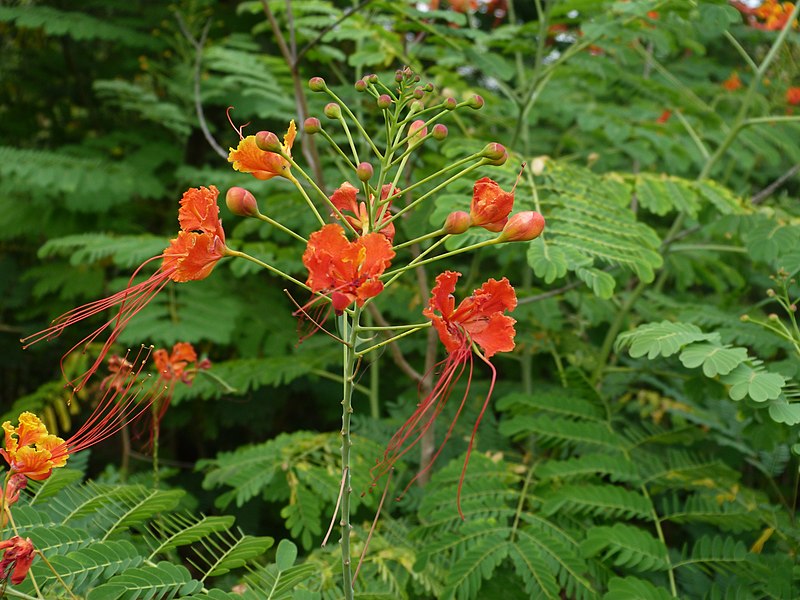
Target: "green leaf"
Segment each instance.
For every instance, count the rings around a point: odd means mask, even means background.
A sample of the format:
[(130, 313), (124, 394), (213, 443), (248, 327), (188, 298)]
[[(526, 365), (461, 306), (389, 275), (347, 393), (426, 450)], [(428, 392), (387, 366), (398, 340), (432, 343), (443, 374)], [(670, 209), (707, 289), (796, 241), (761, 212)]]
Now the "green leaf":
[(614, 577), (608, 581), (608, 592), (603, 596), (603, 600), (671, 600), (673, 597), (668, 590), (654, 586), (651, 582), (633, 577), (628, 577), (624, 578)]
[(792, 426), (800, 423), (800, 403), (790, 403), (782, 396), (770, 402), (768, 410), (770, 417), (776, 422)]
[(705, 334), (697, 327), (690, 324), (664, 321), (642, 325), (631, 331), (620, 334), (615, 342), (618, 350), (626, 346), (630, 346), (630, 354), (634, 359), (645, 355), (651, 360), (659, 356), (668, 357), (678, 352), (687, 344), (698, 341), (718, 339), (718, 334)]
[(157, 564), (131, 569), (113, 577), (106, 583), (91, 590), (87, 596), (87, 600), (135, 600), (141, 598), (173, 598), (178, 595), (189, 595), (200, 591), (203, 586), (202, 582), (193, 580), (189, 572), (185, 567), (164, 561)]
[(590, 558), (602, 554), (602, 560), (611, 562), (616, 566), (641, 572), (662, 571), (669, 568), (667, 548), (664, 543), (646, 531), (638, 527), (621, 523), (617, 523), (612, 526), (596, 526), (590, 529), (585, 539), (581, 544), (581, 549), (585, 556)]
[(708, 343), (695, 343), (684, 348), (679, 358), (683, 365), (688, 368), (696, 368), (702, 364), (704, 376), (711, 377), (718, 375), (725, 375), (729, 373), (747, 359), (747, 350), (743, 348), (735, 348), (728, 345), (724, 346)]
[(281, 540), (277, 549), (275, 562), (279, 570), (284, 571), (293, 566), (298, 554), (297, 548), (290, 540)]
[(595, 295), (603, 299), (610, 299), (613, 295), (616, 283), (615, 279), (608, 273), (594, 268), (588, 268), (580, 267), (575, 270), (576, 276), (589, 286)]
[(738, 401), (748, 397), (757, 402), (763, 402), (777, 399), (787, 380), (781, 375), (765, 371), (762, 367), (753, 367), (746, 364), (741, 364), (735, 369), (720, 380), (730, 386), (729, 395), (732, 399)]
[(529, 243), (527, 254), (527, 262), (533, 269), (536, 276), (542, 279), (548, 284), (566, 275), (568, 266), (566, 255), (562, 249), (549, 244), (545, 240), (543, 235)]

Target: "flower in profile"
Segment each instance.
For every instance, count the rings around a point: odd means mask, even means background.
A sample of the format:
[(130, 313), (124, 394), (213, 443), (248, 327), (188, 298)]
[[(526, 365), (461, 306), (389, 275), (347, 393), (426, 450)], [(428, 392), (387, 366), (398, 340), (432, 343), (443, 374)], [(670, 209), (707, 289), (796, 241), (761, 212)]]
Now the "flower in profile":
[(514, 289), (506, 278), (499, 281), (490, 279), (456, 307), (453, 293), (460, 273), (447, 271), (438, 276), (427, 308), (422, 313), (430, 319), (448, 353), (447, 357), (437, 365), (437, 379), (432, 390), (390, 440), (382, 458), (371, 471), (374, 485), (399, 459), (416, 445), (444, 408), (455, 385), (468, 367), (469, 371), (466, 389), (448, 429), (439, 447), (430, 460), (409, 483), (406, 489), (423, 473), (429, 470), (449, 439), (467, 400), (473, 368), (473, 355), (478, 356), (492, 370), (489, 390), (474, 425), (458, 486), (457, 505), (460, 516), (464, 518), (460, 501), (463, 482), (478, 428), (490, 401), (497, 373), (489, 360), (495, 353), (511, 351), (514, 347), (515, 319), (503, 313), (513, 310), (517, 303)]
[(14, 478), (17, 474), (33, 480), (45, 480), (52, 474), (53, 469), (65, 466), (70, 456), (114, 435), (127, 424), (136, 421), (163, 392), (162, 386), (146, 387), (147, 379), (140, 380), (139, 376), (150, 354), (150, 348), (143, 348), (129, 363), (126, 356), (123, 361), (134, 366), (119, 372), (113, 383), (106, 386), (102, 397), (84, 424), (66, 440), (49, 433), (44, 423), (33, 413), (27, 411), (20, 414), (16, 428), (7, 420), (2, 425), (5, 435), (4, 448), (0, 450), (0, 454), (8, 463), (11, 476), (9, 483), (14, 480), (14, 488), (5, 490), (8, 499), (17, 494), (26, 485)]
[(338, 224), (328, 224), (310, 235), (302, 260), (309, 272), (307, 283), (312, 292), (330, 294), (333, 307), (338, 315), (354, 301), (361, 307), (367, 299), (378, 295), (383, 289), (383, 284), (379, 278), (390, 264), (395, 254), (387, 237), (378, 233), (368, 233), (351, 242), (347, 238), (343, 229)]
[[(186, 191), (180, 201), (178, 218), (181, 230), (161, 255), (148, 259), (134, 271), (127, 288), (107, 298), (95, 301), (72, 310), (54, 320), (51, 326), (21, 340), (25, 348), (37, 342), (59, 336), (67, 327), (110, 309), (117, 308), (116, 314), (71, 348), (62, 359), (62, 373), (76, 392), (83, 388), (88, 380), (97, 370), (129, 321), (149, 303), (170, 281), (181, 282), (201, 280), (209, 275), (218, 261), (226, 255), (225, 236), (219, 216), (219, 208), (217, 203), (218, 191), (214, 185), (208, 187), (192, 188)], [(85, 348), (109, 328), (111, 329), (96, 359), (87, 371), (73, 380), (69, 380), (64, 372), (64, 359), (81, 346)], [(142, 282), (134, 283), (140, 272), (149, 264), (160, 259), (161, 263), (156, 272)]]
[(507, 221), (513, 207), (515, 186), (510, 192), (503, 191), (497, 182), (489, 178), (485, 177), (475, 182), (473, 189), (473, 197), (470, 209), (471, 222), (473, 226), (480, 226), (495, 233), (501, 231)]
[[(261, 180), (266, 180), (279, 176), (292, 179), (289, 161), (280, 154), (273, 151), (262, 150), (257, 143), (257, 135), (242, 137), (236, 149), (230, 148), (228, 161), (232, 163), (235, 170), (244, 173), (249, 173)], [(296, 126), (292, 119), (285, 135), (283, 144), (278, 144), (278, 149), (284, 154), (290, 157), (296, 134)]]
[(12, 584), (17, 585), (24, 581), (33, 562), (35, 550), (32, 541), (28, 538), (22, 538), (14, 535), (11, 539), (0, 541), (0, 550), (3, 550), (3, 557), (0, 561), (0, 580), (4, 581), (8, 580), (9, 576)]
[(787, 103), (788, 104), (793, 106), (800, 105), (800, 87), (791, 87), (787, 89), (785, 98)]
[[(340, 212), (357, 233), (362, 235), (371, 231), (376, 231), (382, 234), (391, 242), (395, 235), (395, 228), (393, 223), (388, 223), (387, 225), (373, 228), (370, 222), (370, 215), (365, 201), (359, 202), (357, 196), (359, 190), (348, 182), (344, 182), (330, 197), (331, 204)], [(375, 202), (374, 196), (370, 196), (370, 200), (372, 212), (376, 219), (382, 209), (381, 224), (391, 219), (391, 200), (384, 206)], [(385, 201), (388, 197), (397, 195), (400, 191), (387, 184), (382, 187), (381, 194), (381, 201)], [(339, 217), (334, 212), (334, 216)]]
[(735, 91), (741, 88), (743, 85), (737, 71), (736, 73), (735, 71), (722, 83), (722, 87), (728, 91), (731, 92)]

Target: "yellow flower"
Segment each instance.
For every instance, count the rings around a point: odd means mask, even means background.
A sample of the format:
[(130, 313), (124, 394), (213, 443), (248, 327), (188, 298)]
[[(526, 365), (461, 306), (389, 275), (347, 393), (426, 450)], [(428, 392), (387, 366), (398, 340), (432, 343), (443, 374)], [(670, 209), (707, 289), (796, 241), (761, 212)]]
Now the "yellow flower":
[(42, 480), (48, 478), (54, 468), (63, 467), (69, 456), (66, 443), (62, 438), (49, 434), (45, 425), (36, 415), (30, 412), (23, 412), (19, 418), (19, 423), (18, 427), (13, 427), (10, 421), (4, 422), (2, 426), (5, 433), (5, 449), (0, 449), (0, 454), (8, 463), (12, 472), (16, 474), (21, 474), (33, 480)]

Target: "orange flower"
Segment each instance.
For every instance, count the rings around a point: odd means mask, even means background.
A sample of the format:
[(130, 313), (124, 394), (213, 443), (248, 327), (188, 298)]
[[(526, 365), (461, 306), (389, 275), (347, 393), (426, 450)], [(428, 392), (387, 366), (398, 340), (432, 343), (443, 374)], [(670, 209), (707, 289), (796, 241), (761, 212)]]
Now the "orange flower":
[(656, 123), (661, 124), (665, 123), (671, 118), (672, 112), (671, 110), (667, 109), (665, 109), (656, 121)]
[(322, 227), (319, 231), (312, 233), (302, 259), (309, 272), (307, 283), (312, 292), (322, 292), (330, 294), (334, 310), (339, 314), (354, 301), (361, 307), (368, 298), (376, 296), (383, 290), (383, 284), (379, 278), (390, 264), (395, 254), (388, 239), (383, 234), (369, 233), (358, 238), (352, 242), (348, 241), (342, 228), (335, 224), (329, 224)]
[(4, 550), (3, 557), (0, 561), (0, 580), (5, 581), (10, 577), (12, 585), (17, 585), (23, 582), (27, 575), (34, 558), (34, 547), (32, 542), (29, 537), (24, 539), (18, 536), (14, 536), (8, 540), (0, 541), (0, 550)]
[(787, 89), (786, 96), (786, 102), (791, 105), (800, 105), (800, 87), (791, 87)]
[[(129, 363), (126, 356), (123, 362), (134, 366), (129, 369), (121, 369), (117, 374), (113, 383), (106, 386), (104, 394), (91, 414), (79, 429), (66, 440), (48, 433), (47, 428), (37, 416), (30, 412), (23, 412), (19, 417), (19, 425), (14, 428), (9, 420), (1, 424), (5, 434), (5, 448), (0, 450), (0, 454), (9, 465), (12, 475), (9, 485), (17, 473), (34, 480), (47, 480), (54, 468), (63, 467), (70, 456), (112, 436), (127, 424), (134, 422), (146, 412), (151, 404), (163, 394), (163, 386), (157, 384), (147, 390), (139, 377), (151, 350), (143, 348)], [(6, 492), (9, 499), (25, 486), (16, 479)]]
[[(329, 201), (342, 213), (349, 213), (353, 215), (343, 215), (357, 233), (362, 234), (374, 229), (370, 223), (368, 210), (365, 202), (357, 200), (358, 189), (346, 181), (331, 196)], [(380, 210), (384, 211), (381, 223), (391, 219), (390, 207), (391, 201), (384, 207), (375, 203), (374, 196), (370, 197), (372, 211), (376, 218)], [(393, 222), (380, 228), (378, 232), (384, 235), (391, 242), (395, 235), (395, 228)], [(381, 201), (386, 200), (390, 195), (395, 196), (400, 192), (389, 184), (382, 186), (381, 195)], [(331, 216), (339, 217), (335, 213)]]
[[(290, 163), (278, 153), (265, 151), (258, 147), (255, 136), (251, 135), (241, 139), (237, 149), (229, 148), (229, 154), (228, 161), (232, 163), (234, 169), (243, 173), (249, 173), (258, 179), (265, 180), (280, 176), (290, 179), (294, 178), (290, 172)], [(291, 151), (296, 135), (296, 127), (293, 119), (284, 137), (284, 143), (280, 146), (284, 154), (291, 156)]]
[(732, 92), (740, 89), (743, 85), (737, 72), (734, 71), (722, 84), (722, 87), (728, 91)]
[[(460, 503), (461, 489), (478, 428), (490, 401), (496, 377), (496, 371), (488, 359), (498, 352), (507, 352), (514, 348), (515, 320), (503, 312), (515, 309), (517, 302), (514, 290), (506, 278), (499, 281), (490, 279), (456, 307), (453, 294), (460, 273), (447, 271), (438, 276), (427, 308), (422, 313), (430, 319), (448, 353), (447, 358), (438, 364), (438, 378), (430, 394), (420, 403), (409, 418), (391, 438), (382, 458), (371, 471), (374, 485), (399, 459), (416, 445), (433, 424), (447, 402), (454, 387), (469, 364), (469, 378), (471, 382), (473, 367), (473, 352), (490, 367), (491, 381), (486, 398), (475, 422), (469, 443), (457, 490), (457, 506), (460, 517), (464, 518)], [(419, 475), (429, 470), (449, 439), (467, 400), (470, 386), (469, 381), (454, 417), (439, 447), (430, 460), (405, 488), (403, 494)], [(483, 352), (473, 348), (479, 345)]]
[(45, 425), (32, 412), (23, 412), (19, 418), (19, 424), (15, 429), (8, 420), (1, 425), (5, 433), (4, 449), (0, 449), (0, 455), (5, 459), (13, 473), (22, 474), (33, 480), (43, 480), (49, 477), (53, 469), (65, 465), (68, 455), (59, 452), (65, 443), (62, 438), (49, 434)]
[(780, 30), (785, 26), (794, 8), (793, 2), (779, 2), (776, 0), (764, 0), (760, 6), (754, 10), (754, 15), (763, 21), (763, 23), (754, 22), (753, 26), (760, 29), (769, 30)]
[(473, 197), (470, 209), (470, 215), (473, 226), (480, 226), (492, 232), (498, 232), (502, 230), (513, 207), (514, 197), (514, 189), (510, 192), (503, 192), (498, 183), (489, 178), (485, 177), (475, 182), (473, 190)]
[[(60, 335), (67, 327), (112, 308), (119, 307), (115, 316), (99, 327), (70, 349), (64, 358), (81, 346), (85, 347), (96, 339), (107, 329), (111, 330), (97, 358), (88, 371), (69, 383), (75, 391), (82, 389), (90, 377), (100, 367), (111, 347), (129, 321), (151, 301), (170, 281), (181, 282), (201, 280), (208, 276), (218, 261), (226, 255), (225, 236), (219, 216), (219, 208), (217, 204), (218, 190), (214, 185), (208, 187), (192, 188), (185, 192), (180, 202), (178, 217), (182, 231), (173, 239), (161, 255), (148, 260), (137, 268), (130, 280), (127, 288), (107, 298), (92, 302), (68, 312), (54, 320), (51, 326), (22, 340), (25, 348), (39, 341)], [(161, 264), (157, 271), (144, 281), (134, 284), (134, 280), (147, 265), (160, 259)]]

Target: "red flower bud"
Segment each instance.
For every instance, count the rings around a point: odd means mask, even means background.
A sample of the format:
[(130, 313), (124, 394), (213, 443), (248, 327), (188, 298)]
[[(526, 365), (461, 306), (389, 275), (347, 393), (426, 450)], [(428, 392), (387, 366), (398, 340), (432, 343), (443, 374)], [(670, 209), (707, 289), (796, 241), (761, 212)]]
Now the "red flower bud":
[(421, 120), (415, 120), (409, 127), (409, 145), (415, 145), (421, 143), (423, 139), (427, 134), (427, 127), (425, 127), (425, 121)]
[(341, 108), (336, 102), (332, 102), (325, 105), (323, 112), (326, 117), (333, 119), (337, 119), (341, 117)]
[(377, 83), (379, 79), (377, 75), (375, 73), (364, 76), (364, 80), (367, 81), (372, 84), (376, 84)]
[(458, 104), (456, 99), (452, 97), (449, 97), (444, 100), (443, 105), (446, 110), (453, 110), (457, 108), (457, 104)]
[(433, 84), (429, 82), (425, 84), (424, 90), (427, 92), (433, 92), (435, 88), (434, 84)]
[(477, 94), (468, 99), (467, 104), (470, 108), (477, 110), (482, 108), (485, 104), (484, 100), (481, 96)]
[(535, 211), (524, 211), (511, 215), (497, 239), (503, 242), (524, 241), (529, 241), (538, 237), (542, 232), (545, 226), (545, 220), (541, 214)]
[(363, 162), (358, 165), (356, 172), (357, 176), (361, 181), (365, 182), (372, 178), (374, 170), (371, 164), (367, 162)]
[(259, 214), (257, 202), (254, 196), (246, 189), (239, 187), (232, 187), (227, 191), (225, 200), (228, 208), (232, 213), (241, 216), (255, 216)]
[(282, 149), (282, 145), (277, 135), (272, 132), (266, 131), (261, 131), (256, 134), (255, 139), (257, 147), (264, 151), (276, 153), (280, 153)]
[(432, 130), (432, 136), (435, 140), (440, 141), (444, 140), (448, 134), (448, 130), (446, 126), (442, 124), (436, 124)]
[(305, 120), (304, 125), (304, 132), (308, 134), (313, 135), (321, 131), (321, 124), (319, 119), (315, 117), (310, 117)]
[(364, 92), (367, 88), (367, 82), (363, 79), (357, 81), (354, 85), (356, 91), (360, 92)]
[(392, 100), (390, 96), (386, 94), (383, 94), (378, 97), (377, 102), (377, 106), (381, 109), (387, 109), (392, 105)]
[(309, 87), (311, 91), (316, 92), (323, 92), (326, 88), (325, 80), (321, 77), (312, 77), (309, 81)]
[(507, 159), (507, 152), (504, 146), (498, 143), (488, 143), (481, 152), (480, 156), (488, 158), (494, 160), (500, 160), (505, 156)]
[(420, 99), (424, 96), (424, 92), (423, 88), (419, 87), (418, 87), (413, 90), (412, 95), (415, 99)]
[(447, 216), (443, 229), (445, 233), (457, 235), (466, 232), (472, 225), (472, 220), (468, 212), (462, 211), (454, 211)]

